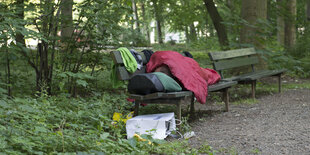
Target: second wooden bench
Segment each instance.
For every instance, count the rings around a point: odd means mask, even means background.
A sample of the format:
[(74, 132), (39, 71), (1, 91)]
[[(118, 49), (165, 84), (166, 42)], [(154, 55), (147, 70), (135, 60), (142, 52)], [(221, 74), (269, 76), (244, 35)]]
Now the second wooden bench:
[[(266, 77), (274, 76), (278, 77), (278, 89), (280, 93), (281, 91), (281, 76), (286, 70), (287, 69), (273, 70), (255, 70), (254, 64), (256, 66), (259, 62), (258, 54), (255, 50), (254, 48), (245, 48), (243, 49), (231, 50), (227, 51), (215, 52), (211, 52), (210, 51), (209, 56), (213, 64), (213, 68), (220, 74), (222, 79), (227, 80), (237, 81), (239, 85), (240, 84), (251, 84), (252, 88), (252, 97), (255, 98), (255, 95), (256, 83), (258, 79)], [(245, 67), (243, 66), (247, 66), (251, 67), (251, 71), (246, 73), (235, 75), (237, 76), (230, 77), (228, 78), (224, 77), (223, 71), (225, 70), (229, 70), (240, 67)]]

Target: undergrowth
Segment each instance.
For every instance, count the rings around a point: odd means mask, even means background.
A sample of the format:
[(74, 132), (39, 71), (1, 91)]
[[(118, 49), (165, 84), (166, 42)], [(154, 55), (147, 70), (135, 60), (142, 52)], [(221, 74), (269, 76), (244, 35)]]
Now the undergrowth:
[(112, 116), (114, 112), (126, 113), (130, 112), (131, 105), (126, 99), (126, 94), (106, 93), (102, 97), (82, 98), (67, 98), (67, 95), (61, 95), (48, 97), (44, 94), (40, 94), (37, 98), (28, 97), (9, 99), (0, 98), (0, 153), (9, 154), (52, 154), (65, 153), (80, 154), (87, 153), (126, 154), (148, 154), (152, 153), (167, 154), (177, 154), (181, 153), (190, 154), (196, 154), (199, 152), (209, 153), (211, 150), (202, 150), (191, 148), (185, 140), (181, 142), (179, 141), (170, 142), (155, 140), (148, 136), (142, 134), (142, 137), (151, 141), (152, 145), (136, 139), (126, 139), (125, 123), (112, 123)]

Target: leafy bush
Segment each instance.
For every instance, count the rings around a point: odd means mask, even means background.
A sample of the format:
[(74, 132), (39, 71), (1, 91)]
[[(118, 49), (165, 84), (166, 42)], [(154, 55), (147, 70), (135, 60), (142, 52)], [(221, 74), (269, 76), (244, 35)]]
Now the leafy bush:
[[(102, 99), (84, 99), (80, 98), (76, 99), (67, 99), (66, 96), (50, 97), (47, 98), (43, 93), (39, 98), (35, 99), (29, 98), (16, 98), (12, 100), (1, 100), (1, 105), (0, 114), (1, 118), (0, 125), (0, 130), (2, 137), (0, 143), (0, 152), (9, 153), (22, 153), (33, 154), (59, 152), (71, 152), (93, 150), (105, 150), (105, 149), (117, 152), (118, 147), (112, 147), (112, 144), (116, 145), (117, 141), (113, 142), (123, 137), (124, 131), (121, 126), (113, 126), (111, 123), (111, 119), (112, 115), (115, 110), (122, 111), (126, 111), (125, 95), (117, 94), (117, 99), (114, 94), (104, 95)], [(99, 142), (105, 145), (98, 145)]]
[(309, 59), (310, 61), (310, 56), (308, 57), (301, 58), (297, 58), (285, 51), (268, 52), (264, 51), (266, 52), (262, 52), (268, 57), (265, 59), (268, 59), (268, 64), (269, 68), (273, 69), (277, 69), (284, 68), (288, 70), (288, 72), (291, 76), (308, 77), (310, 76), (310, 71), (308, 67), (310, 66)]
[(65, 95), (60, 95), (56, 97), (49, 97), (43, 92), (36, 98), (27, 97), (23, 98), (17, 98), (10, 100), (0, 99), (0, 135), (0, 153), (11, 154), (49, 154), (70, 152), (75, 153), (82, 152), (86, 153), (97, 152), (103, 152), (109, 154), (113, 153), (124, 154), (128, 153), (141, 154), (149, 154), (149, 152), (165, 153), (166, 150), (171, 152), (173, 148), (178, 148), (176, 152), (185, 153), (198, 151), (189, 147), (183, 148), (185, 143), (176, 142), (171, 145), (163, 141), (154, 140), (150, 136), (142, 135), (142, 137), (151, 141), (154, 145), (150, 145), (146, 142), (140, 141), (136, 139), (126, 139), (125, 124), (122, 123), (112, 124), (112, 116), (114, 112), (128, 113), (132, 105), (126, 101), (126, 96), (123, 92), (105, 93), (102, 97), (84, 98), (69, 98)]

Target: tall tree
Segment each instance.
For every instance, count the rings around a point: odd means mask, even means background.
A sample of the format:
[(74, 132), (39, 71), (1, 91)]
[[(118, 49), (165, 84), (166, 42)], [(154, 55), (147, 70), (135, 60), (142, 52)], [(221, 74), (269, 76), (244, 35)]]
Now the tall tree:
[(285, 13), (284, 1), (282, 0), (277, 0), (277, 11), (278, 9), (277, 18), (277, 38), (278, 42), (280, 45), (284, 45), (284, 24), (285, 26), (284, 21), (284, 11)]
[(310, 0), (307, 0), (307, 9), (306, 10), (307, 20), (310, 21)]
[(141, 4), (142, 16), (143, 20), (144, 32), (146, 35), (147, 41), (149, 45), (150, 43), (150, 36), (149, 27), (149, 23), (147, 19), (145, 6), (145, 2), (142, 2)]
[(153, 5), (154, 9), (155, 18), (156, 22), (157, 34), (157, 36), (159, 44), (162, 44), (163, 43), (162, 28), (162, 19), (163, 21), (162, 14), (162, 7), (159, 6), (159, 1), (157, 0), (152, 0)]
[(247, 43), (254, 44), (256, 47), (261, 48), (263, 47), (263, 44), (261, 44), (260, 40), (265, 38), (257, 35), (259, 33), (260, 29), (257, 24), (258, 24), (258, 20), (266, 20), (267, 16), (267, 0), (242, 0), (241, 17), (248, 23), (243, 24), (242, 28), (241, 29), (240, 39), (241, 43)]
[[(24, 0), (16, 0), (16, 8), (17, 16), (21, 19), (23, 20), (24, 18)], [(21, 33), (17, 33), (16, 36), (16, 41), (17, 43), (21, 43), (22, 46), (25, 46), (25, 42), (24, 35)]]
[(61, 14), (61, 40), (64, 41), (71, 37), (74, 30), (73, 25), (73, 18), (72, 14), (73, 0), (62, 0), (60, 8)]
[(220, 44), (222, 49), (227, 49), (229, 44), (227, 34), (225, 26), (222, 22), (223, 22), (223, 20), (220, 15), (217, 9), (213, 0), (204, 0), (204, 3), (213, 22), (215, 29), (216, 29), (219, 41)]
[(295, 25), (296, 11), (296, 0), (286, 0), (286, 4), (287, 16), (285, 18), (285, 35), (284, 39), (285, 47), (289, 49), (290, 48), (291, 48), (295, 45), (296, 41), (296, 29)]
[(134, 16), (135, 30), (136, 28), (138, 32), (140, 32), (139, 19), (137, 7), (136, 2), (135, 0), (132, 0), (132, 4), (133, 14), (134, 12), (133, 16), (134, 14), (133, 18)]
[[(261, 49), (264, 48), (264, 43), (263, 45), (265, 38), (266, 37), (259, 34), (263, 31), (262, 29), (259, 25), (259, 21), (263, 20), (267, 21), (267, 0), (242, 0), (241, 13), (241, 17), (247, 22), (242, 25), (240, 37), (240, 42), (244, 44), (252, 44), (257, 48)], [(259, 57), (259, 64), (258, 68), (264, 68), (268, 66), (262, 57)]]
[(190, 41), (196, 41), (197, 39), (197, 34), (194, 23), (191, 23), (189, 27), (190, 27)]

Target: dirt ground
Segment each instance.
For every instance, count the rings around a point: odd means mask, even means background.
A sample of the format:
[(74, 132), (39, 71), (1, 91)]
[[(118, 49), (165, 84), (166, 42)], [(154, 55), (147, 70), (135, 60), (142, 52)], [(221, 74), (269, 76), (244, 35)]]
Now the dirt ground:
[(214, 105), (202, 106), (197, 104), (196, 108), (203, 117), (195, 119), (190, 124), (196, 136), (189, 139), (190, 145), (197, 148), (206, 142), (214, 149), (220, 151), (215, 154), (265, 154), (269, 155), (286, 154), (292, 155), (301, 154), (310, 154), (310, 90), (306, 89), (299, 89), (295, 90), (290, 90), (272, 95), (265, 95), (257, 98), (257, 103), (253, 104), (249, 104), (245, 103), (236, 105), (236, 104), (230, 105), (230, 112), (223, 112), (220, 110), (224, 106), (213, 104)]

